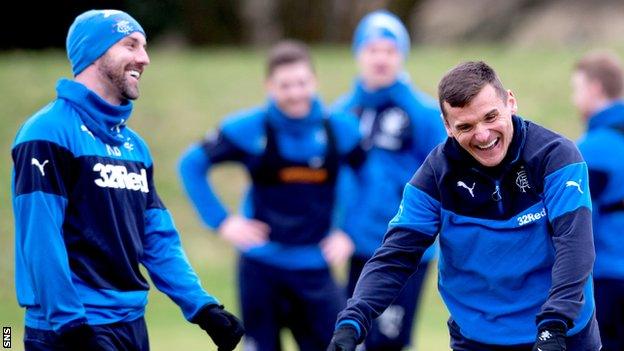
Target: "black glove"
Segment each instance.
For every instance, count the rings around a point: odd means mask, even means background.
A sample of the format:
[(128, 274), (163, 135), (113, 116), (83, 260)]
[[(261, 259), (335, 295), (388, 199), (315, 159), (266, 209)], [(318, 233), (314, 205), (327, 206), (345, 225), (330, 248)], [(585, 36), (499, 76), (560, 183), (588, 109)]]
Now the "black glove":
[(235, 349), (245, 332), (241, 321), (233, 315), (224, 309), (222, 305), (211, 304), (202, 308), (190, 322), (197, 324), (205, 331), (206, 331), (213, 341), (218, 347), (218, 351), (230, 351)]
[(358, 337), (356, 329), (353, 327), (348, 325), (344, 325), (335, 330), (331, 341), (326, 351), (355, 351), (357, 344)]
[(533, 347), (532, 351), (566, 351), (566, 337), (567, 327), (563, 321), (550, 321), (544, 323), (539, 326), (536, 341)]
[(65, 346), (65, 350), (70, 351), (92, 350), (95, 351), (105, 350), (105, 348), (98, 344), (95, 332), (88, 324), (81, 324), (68, 328), (59, 334), (60, 342)]

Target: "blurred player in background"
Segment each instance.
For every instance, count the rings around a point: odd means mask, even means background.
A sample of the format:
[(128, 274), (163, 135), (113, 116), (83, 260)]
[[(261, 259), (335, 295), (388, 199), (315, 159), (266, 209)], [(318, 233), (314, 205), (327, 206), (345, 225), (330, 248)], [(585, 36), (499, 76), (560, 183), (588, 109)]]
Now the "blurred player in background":
[(624, 102), (622, 96), (624, 85), (624, 74), (621, 62), (613, 53), (595, 52), (587, 55), (578, 61), (575, 67), (572, 79), (573, 95), (573, 103), (580, 112), (587, 129), (585, 134), (579, 139), (578, 146), (589, 168), (589, 184), (593, 206), (593, 228), (596, 251), (596, 260), (594, 270), (594, 277), (596, 305), (596, 314), (599, 324), (604, 351), (624, 350), (624, 184), (624, 163), (621, 159), (624, 155)]
[(32, 116), (19, 130), (12, 151), (14, 170), (12, 187), (16, 234), (16, 287), (19, 304), (26, 308), (24, 341), (26, 350), (76, 351), (81, 350), (149, 350), (149, 345), (144, 316), (149, 286), (139, 269), (139, 263), (146, 268), (155, 286), (180, 306), (185, 317), (205, 330), (221, 350), (233, 350), (244, 332), (239, 320), (223, 309), (215, 298), (205, 292), (184, 253), (170, 214), (156, 192), (153, 177), (153, 162), (147, 144), (126, 125), (133, 108), (132, 100), (139, 98), (139, 80), (150, 61), (146, 51), (146, 36), (140, 24), (126, 13), (114, 10), (90, 10), (78, 16), (70, 28), (67, 38), (67, 52), (75, 79), (60, 79), (57, 85), (57, 99)]
[(449, 139), (433, 150), (405, 188), (400, 208), (390, 224), (382, 245), (366, 264), (346, 309), (338, 315), (337, 328), (328, 351), (353, 351), (358, 343), (364, 340), (374, 319), (390, 305), (409, 277), (417, 269), (422, 255), (438, 236), (440, 245), (439, 291), (451, 315), (448, 323), (451, 349), (458, 351), (598, 351), (601, 346), (594, 308), (591, 274), (595, 257), (592, 233), (592, 218), (587, 166), (573, 143), (564, 137), (517, 116), (517, 102), (511, 91), (505, 89), (493, 69), (483, 62), (466, 62), (455, 67), (444, 76), (439, 85), (439, 101)]
[[(348, 296), (353, 293), (355, 285), (364, 265), (380, 245), (388, 224), (399, 208), (403, 188), (434, 147), (446, 138), (439, 110), (432, 98), (414, 89), (403, 66), (410, 49), (410, 40), (407, 30), (396, 16), (386, 11), (376, 11), (364, 17), (357, 26), (353, 40), (353, 50), (359, 71), (352, 91), (338, 100), (334, 107), (335, 110), (356, 114), (359, 118), (359, 127), (363, 137), (362, 145), (367, 153), (367, 160), (357, 179), (345, 174), (343, 185), (347, 193), (359, 195), (345, 205), (356, 207), (345, 220), (344, 228), (355, 241), (355, 253), (351, 261), (348, 285)], [(425, 254), (415, 275), (411, 277), (400, 295), (374, 323), (365, 343), (367, 351), (381, 350), (389, 351), (402, 349), (410, 344), (414, 318), (428, 265), (436, 253), (433, 247)]]
[[(234, 114), (225, 120), (216, 131), (187, 150), (180, 163), (180, 172), (184, 187), (203, 223), (237, 248), (241, 253), (239, 264), (239, 289), (243, 320), (246, 327), (245, 350), (281, 351), (280, 330), (284, 327), (289, 328), (301, 350), (323, 350), (332, 337), (334, 314), (344, 307), (346, 298), (331, 276), (329, 265), (345, 263), (353, 251), (353, 244), (347, 235), (333, 224), (336, 180), (339, 169), (346, 164), (358, 168), (364, 155), (359, 146), (359, 135), (355, 118), (341, 114), (327, 114), (317, 95), (317, 83), (310, 55), (306, 46), (298, 42), (286, 41), (274, 46), (269, 53), (265, 85), (268, 96), (266, 104)], [(228, 212), (216, 196), (206, 178), (207, 172), (215, 166), (225, 162), (234, 162), (244, 165), (251, 179), (251, 184), (242, 203), (241, 215)]]

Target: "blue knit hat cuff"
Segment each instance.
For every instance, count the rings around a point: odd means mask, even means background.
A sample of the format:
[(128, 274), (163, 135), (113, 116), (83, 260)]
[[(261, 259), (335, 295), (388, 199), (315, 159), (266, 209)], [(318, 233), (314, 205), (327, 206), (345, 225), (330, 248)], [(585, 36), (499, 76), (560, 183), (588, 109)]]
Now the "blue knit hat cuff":
[(145, 37), (145, 32), (138, 22), (128, 14), (122, 11), (116, 10), (90, 10), (76, 17), (69, 30), (66, 41), (67, 53), (69, 59), (71, 63), (74, 76), (76, 76), (100, 57), (112, 46), (120, 40), (129, 35), (135, 32), (141, 32)]

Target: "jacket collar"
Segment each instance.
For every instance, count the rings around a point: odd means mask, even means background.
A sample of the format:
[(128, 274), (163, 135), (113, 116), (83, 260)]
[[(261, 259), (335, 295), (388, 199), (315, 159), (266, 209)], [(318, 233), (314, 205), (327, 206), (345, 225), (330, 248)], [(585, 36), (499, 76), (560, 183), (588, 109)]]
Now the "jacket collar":
[(87, 128), (105, 143), (118, 146), (124, 142), (124, 138), (122, 132), (131, 114), (133, 106), (132, 102), (126, 101), (120, 105), (112, 105), (82, 84), (72, 80), (66, 79), (60, 79), (56, 86), (58, 98), (66, 101), (72, 105), (78, 112), (82, 121)]
[(624, 100), (618, 100), (610, 105), (591, 116), (588, 122), (588, 129), (591, 130), (598, 128), (618, 126), (624, 126)]

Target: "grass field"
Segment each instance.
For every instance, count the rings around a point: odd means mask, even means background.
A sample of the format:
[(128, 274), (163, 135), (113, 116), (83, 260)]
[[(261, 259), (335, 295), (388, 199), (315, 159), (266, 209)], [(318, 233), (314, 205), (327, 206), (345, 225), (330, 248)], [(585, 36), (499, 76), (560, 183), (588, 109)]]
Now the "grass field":
[[(146, 139), (154, 155), (159, 193), (173, 214), (187, 252), (206, 289), (218, 297), (230, 309), (236, 310), (235, 254), (233, 250), (202, 227), (183, 195), (176, 174), (176, 160), (190, 142), (197, 140), (229, 112), (262, 103), (263, 56), (260, 50), (219, 49), (191, 51), (155, 50), (150, 52), (152, 63), (146, 70), (141, 83), (141, 98), (137, 101), (130, 125)], [(583, 52), (582, 48), (518, 50), (510, 48), (489, 46), (472, 46), (455, 48), (417, 48), (408, 59), (407, 69), (416, 85), (428, 93), (434, 94), (439, 79), (450, 67), (464, 60), (484, 59), (495, 67), (506, 87), (513, 90), (518, 100), (520, 115), (575, 138), (581, 133), (581, 125), (570, 104), (569, 74), (573, 63)], [(17, 306), (13, 282), (13, 226), (10, 194), (11, 144), (18, 127), (28, 116), (55, 97), (55, 81), (60, 77), (71, 75), (64, 53), (57, 51), (0, 53), (0, 149), (2, 156), (0, 162), (0, 326), (13, 326), (13, 349), (21, 350), (23, 311)], [(198, 328), (185, 322), (178, 308), (162, 294), (152, 290), (147, 316), (152, 349), (156, 351), (173, 350), (213, 350), (206, 334)], [(448, 339), (445, 322), (447, 313), (437, 294), (435, 274), (430, 274), (416, 332), (417, 340), (413, 349), (429, 351), (448, 350)], [(324, 100), (331, 101), (349, 88), (355, 71), (350, 53), (346, 47), (321, 47), (313, 49)], [(237, 167), (225, 167), (215, 171), (212, 176), (218, 192), (233, 209), (247, 178)], [(289, 340), (287, 350), (296, 350)], [(344, 276), (344, 272), (338, 269), (337, 276)]]

